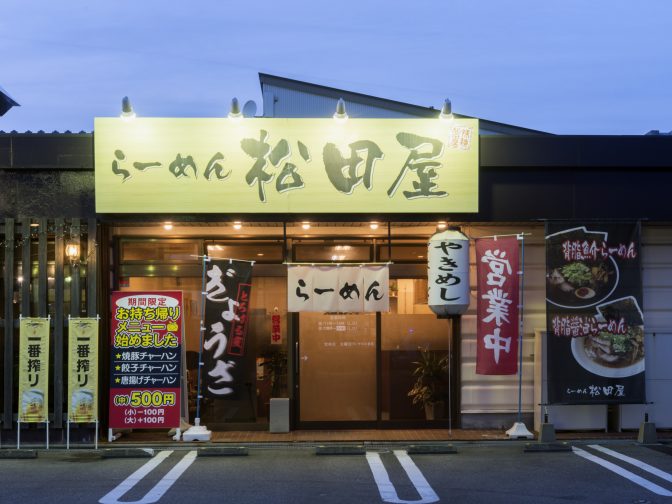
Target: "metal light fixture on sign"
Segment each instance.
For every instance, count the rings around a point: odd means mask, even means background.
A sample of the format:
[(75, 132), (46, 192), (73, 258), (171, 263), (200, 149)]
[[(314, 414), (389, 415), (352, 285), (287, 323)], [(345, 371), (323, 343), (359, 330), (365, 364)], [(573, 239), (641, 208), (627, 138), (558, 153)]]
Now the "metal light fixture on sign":
[(451, 121), (455, 118), (454, 117), (452, 113), (452, 105), (450, 100), (446, 99), (443, 105), (439, 116), (440, 120), (445, 121)]
[(237, 121), (243, 118), (243, 114), (242, 114), (238, 100), (235, 96), (231, 101), (230, 110), (228, 114), (229, 119), (234, 120), (232, 121)]
[(348, 120), (348, 115), (345, 108), (345, 101), (340, 97), (337, 103), (336, 111), (333, 117), (338, 123), (343, 123)]
[(126, 95), (122, 100), (122, 112), (120, 116), (122, 120), (126, 121), (130, 121), (134, 119), (136, 115), (134, 111), (129, 98)]

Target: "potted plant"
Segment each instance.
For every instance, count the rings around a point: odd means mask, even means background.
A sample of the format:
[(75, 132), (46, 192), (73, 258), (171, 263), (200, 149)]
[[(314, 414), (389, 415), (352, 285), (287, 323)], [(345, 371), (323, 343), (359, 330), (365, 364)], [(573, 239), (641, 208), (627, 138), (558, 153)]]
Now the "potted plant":
[(287, 397), (287, 382), (288, 362), (287, 353), (283, 351), (274, 351), (267, 356), (262, 364), (267, 368), (271, 386), (271, 397)]
[(426, 420), (434, 420), (443, 416), (444, 403), (444, 384), (445, 378), (448, 368), (448, 355), (441, 357), (436, 353), (431, 351), (426, 347), (419, 347), (420, 356), (420, 360), (412, 363), (416, 365), (413, 374), (415, 381), (407, 396), (412, 398), (413, 404), (422, 404), (425, 410)]

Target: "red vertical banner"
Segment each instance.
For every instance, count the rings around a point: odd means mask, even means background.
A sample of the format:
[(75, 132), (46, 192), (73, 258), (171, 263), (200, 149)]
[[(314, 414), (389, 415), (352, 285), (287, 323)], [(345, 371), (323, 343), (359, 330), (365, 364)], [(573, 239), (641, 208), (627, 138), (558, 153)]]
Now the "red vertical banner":
[(180, 426), (180, 394), (182, 327), (182, 295), (181, 291), (126, 292), (114, 291), (111, 297), (111, 319), (110, 350), (111, 358), (110, 381), (109, 428), (175, 428)]
[(477, 282), (478, 286), (477, 315), (477, 358), (476, 373), (486, 375), (508, 375), (517, 373), (519, 306), (519, 245), (516, 237), (476, 239)]

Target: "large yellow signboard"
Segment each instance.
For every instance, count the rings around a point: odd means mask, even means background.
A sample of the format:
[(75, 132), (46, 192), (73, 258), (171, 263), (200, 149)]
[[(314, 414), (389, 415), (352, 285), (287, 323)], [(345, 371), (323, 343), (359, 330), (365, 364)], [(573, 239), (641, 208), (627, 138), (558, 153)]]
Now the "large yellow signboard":
[(98, 213), (467, 213), (478, 212), (478, 121), (474, 119), (443, 121), (436, 119), (350, 119), (341, 123), (331, 119), (281, 119), (275, 118), (209, 119), (139, 118), (128, 121), (117, 118), (96, 118), (95, 123), (95, 174), (96, 208)]

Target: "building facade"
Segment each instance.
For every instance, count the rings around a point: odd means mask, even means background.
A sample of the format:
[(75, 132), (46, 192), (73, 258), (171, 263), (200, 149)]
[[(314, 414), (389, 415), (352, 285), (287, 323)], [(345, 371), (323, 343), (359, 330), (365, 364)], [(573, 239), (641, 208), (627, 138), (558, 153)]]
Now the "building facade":
[[(68, 316), (100, 316), (100, 422), (105, 427), (110, 373), (110, 296), (113, 291), (182, 290), (184, 298), (188, 407), (190, 420), (195, 416), (195, 382), (200, 342), (202, 255), (254, 261), (249, 331), (242, 394), (234, 401), (203, 400), (201, 416), (210, 429), (267, 429), (271, 397), (289, 397), (292, 428), (509, 427), (518, 414), (518, 377), (476, 374), (476, 262), (472, 251), (472, 303), (465, 315), (437, 319), (427, 303), (427, 240), (445, 225), (458, 226), (468, 238), (524, 233), (523, 347), (521, 407), (528, 426), (544, 401), (543, 343), (546, 326), (546, 285), (545, 226), (546, 222), (640, 223), (646, 358), (647, 405), (553, 405), (550, 419), (561, 429), (636, 429), (646, 410), (660, 428), (672, 426), (672, 403), (665, 392), (672, 379), (664, 360), (672, 351), (672, 310), (668, 307), (672, 292), (672, 219), (665, 195), (672, 178), (672, 138), (664, 136), (558, 136), (480, 119), (477, 211), (414, 213), (326, 209), (307, 213), (99, 212), (95, 200), (105, 189), (96, 183), (94, 137), (90, 134), (0, 133), (1, 228), (2, 294), (0, 317), (2, 341), (2, 439), (12, 438), (17, 426), (18, 317), (51, 316), (50, 425), (57, 439), (64, 429)], [(287, 311), (287, 265), (299, 263), (390, 263), (390, 311), (373, 313), (293, 313)], [(339, 98), (344, 98), (349, 117), (436, 118), (439, 111), (272, 76), (260, 74), (264, 118), (331, 117)], [(422, 347), (449, 362), (442, 389), (446, 409), (431, 420), (409, 396)], [(65, 255), (66, 244), (78, 244), (78, 256), (70, 258)], [(280, 323), (280, 342), (272, 340), (273, 326)], [(81, 438), (91, 435), (89, 426), (82, 426)]]

